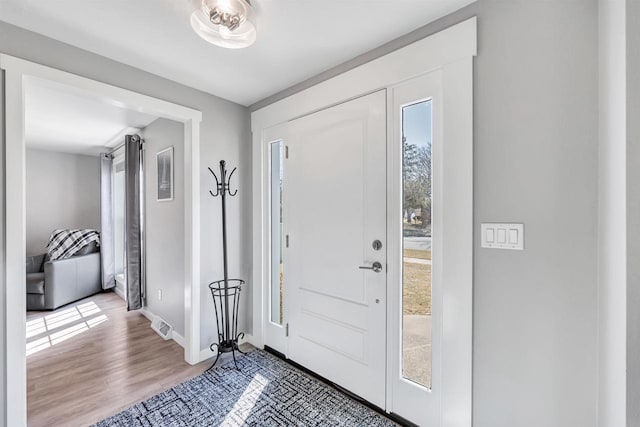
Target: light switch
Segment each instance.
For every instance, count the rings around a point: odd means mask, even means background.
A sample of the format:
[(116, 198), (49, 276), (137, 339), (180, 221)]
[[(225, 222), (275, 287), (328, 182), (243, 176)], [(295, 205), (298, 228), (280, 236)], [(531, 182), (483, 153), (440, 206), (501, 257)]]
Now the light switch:
[(524, 225), (516, 223), (515, 224), (501, 223), (481, 223), (481, 246), (484, 248), (522, 250), (524, 249)]
[(495, 229), (493, 228), (487, 228), (485, 231), (485, 239), (487, 243), (494, 243), (495, 239)]

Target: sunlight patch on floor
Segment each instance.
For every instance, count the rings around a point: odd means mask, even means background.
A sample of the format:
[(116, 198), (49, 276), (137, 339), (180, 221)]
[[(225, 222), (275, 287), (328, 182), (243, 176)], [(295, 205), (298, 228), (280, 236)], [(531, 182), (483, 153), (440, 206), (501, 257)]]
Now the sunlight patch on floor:
[(222, 426), (231, 426), (244, 425), (247, 419), (254, 407), (263, 390), (269, 382), (266, 378), (259, 374), (256, 374), (253, 378), (240, 397), (235, 403), (231, 411), (227, 415), (221, 425)]
[(27, 321), (26, 328), (26, 336), (27, 340), (26, 351), (27, 356), (34, 354), (61, 342), (65, 341), (94, 327), (108, 320), (108, 317), (102, 313), (102, 311), (95, 302), (91, 301), (82, 304), (31, 320)]

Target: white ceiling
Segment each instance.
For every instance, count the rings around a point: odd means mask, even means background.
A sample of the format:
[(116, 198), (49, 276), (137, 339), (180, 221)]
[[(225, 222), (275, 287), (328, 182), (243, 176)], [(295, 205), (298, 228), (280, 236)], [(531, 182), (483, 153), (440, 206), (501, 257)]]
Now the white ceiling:
[(96, 155), (123, 142), (126, 134), (135, 133), (154, 121), (157, 117), (120, 107), (110, 100), (93, 96), (70, 87), (34, 78), (27, 78), (25, 82), (25, 143), (28, 148), (88, 155)]
[(357, 56), (469, 4), (475, 0), (251, 0), (257, 14), (258, 38), (254, 45), (246, 49), (230, 50), (210, 45), (198, 37), (190, 28), (189, 17), (195, 0), (0, 0), (0, 19), (47, 36), (244, 105), (249, 105)]

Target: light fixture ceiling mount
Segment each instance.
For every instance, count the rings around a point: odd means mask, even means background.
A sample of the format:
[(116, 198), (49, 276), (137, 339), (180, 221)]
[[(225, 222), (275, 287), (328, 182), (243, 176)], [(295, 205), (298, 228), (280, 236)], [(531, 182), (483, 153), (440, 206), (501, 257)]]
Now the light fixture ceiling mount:
[(252, 6), (248, 0), (200, 0), (200, 6), (191, 14), (191, 25), (195, 32), (205, 40), (215, 45), (227, 48), (242, 48), (247, 47), (254, 43), (256, 38), (256, 28)]

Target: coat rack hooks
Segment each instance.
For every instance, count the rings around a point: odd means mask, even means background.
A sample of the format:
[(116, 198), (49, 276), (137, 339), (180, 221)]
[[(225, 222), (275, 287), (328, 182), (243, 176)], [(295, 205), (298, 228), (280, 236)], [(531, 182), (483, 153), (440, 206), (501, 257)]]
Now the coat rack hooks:
[(211, 196), (215, 197), (226, 194), (230, 196), (235, 196), (239, 190), (231, 191), (230, 186), (231, 179), (233, 175), (237, 169), (235, 166), (227, 178), (226, 162), (222, 159), (220, 162), (220, 180), (214, 171), (209, 167), (208, 168), (209, 172), (212, 174), (216, 181), (216, 187), (215, 194), (212, 190), (208, 190)]

